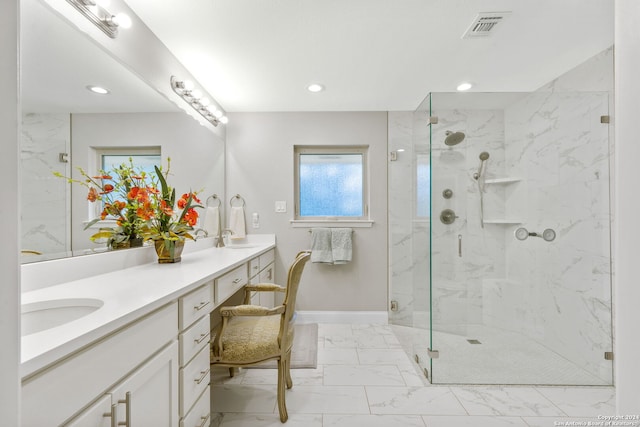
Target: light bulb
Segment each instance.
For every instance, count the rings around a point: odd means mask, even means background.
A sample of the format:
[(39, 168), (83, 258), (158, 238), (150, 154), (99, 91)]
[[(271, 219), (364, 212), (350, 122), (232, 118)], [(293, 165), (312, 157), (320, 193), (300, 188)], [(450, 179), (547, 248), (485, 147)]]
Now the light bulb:
[(111, 19), (113, 23), (114, 23), (119, 27), (126, 29), (131, 27), (132, 26), (132, 22), (131, 18), (127, 15), (123, 13), (118, 13), (118, 14), (114, 16), (113, 15)]
[(194, 99), (199, 100), (202, 96), (202, 92), (199, 90), (193, 90), (191, 94), (191, 95)]
[(465, 91), (471, 89), (472, 85), (473, 84), (466, 82), (462, 82), (464, 83), (459, 84), (456, 89), (459, 91)]
[(219, 118), (220, 122), (224, 124), (227, 124), (228, 122), (228, 118), (225, 116), (223, 116)]
[(96, 4), (104, 8), (106, 8), (110, 6), (110, 0), (95, 0), (95, 4)]
[(214, 114), (215, 117), (219, 119), (222, 117), (223, 117), (223, 115), (222, 111), (216, 109), (213, 114)]
[(193, 82), (189, 80), (186, 80), (182, 82), (183, 89), (186, 91), (190, 91), (194, 88), (194, 84)]
[(207, 107), (210, 103), (211, 101), (207, 98), (206, 97), (199, 100), (200, 103), (203, 107)]
[(324, 86), (320, 84), (314, 83), (311, 84), (307, 86), (307, 90), (313, 93), (315, 93), (320, 92), (324, 90)]

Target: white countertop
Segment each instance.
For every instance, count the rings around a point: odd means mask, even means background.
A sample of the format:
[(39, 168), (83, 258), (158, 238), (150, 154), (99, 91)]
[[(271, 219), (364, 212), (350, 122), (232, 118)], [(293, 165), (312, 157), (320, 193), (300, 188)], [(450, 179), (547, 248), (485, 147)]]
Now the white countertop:
[(182, 261), (174, 264), (147, 263), (113, 272), (98, 275), (27, 292), (22, 293), (22, 304), (41, 301), (74, 298), (89, 298), (103, 301), (103, 305), (95, 311), (81, 318), (62, 325), (22, 337), (21, 346), (21, 377), (27, 376), (39, 370), (139, 318), (173, 301), (204, 283), (229, 271), (259, 254), (275, 247), (275, 235), (257, 235), (248, 246), (240, 249), (218, 248), (211, 247), (182, 255)]

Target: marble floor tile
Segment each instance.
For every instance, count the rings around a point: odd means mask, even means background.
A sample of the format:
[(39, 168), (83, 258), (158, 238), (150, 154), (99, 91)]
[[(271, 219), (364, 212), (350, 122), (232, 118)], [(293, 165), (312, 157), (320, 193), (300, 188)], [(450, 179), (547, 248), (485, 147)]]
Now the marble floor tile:
[(423, 416), (426, 427), (528, 427), (524, 420), (519, 417), (476, 416)]
[(398, 365), (402, 364), (410, 366), (411, 362), (404, 350), (400, 349), (357, 349), (360, 364), (394, 364)]
[(298, 386), (287, 391), (286, 398), (287, 407), (289, 414), (295, 413), (318, 414), (316, 413), (337, 414), (369, 414), (369, 407), (364, 387), (360, 386)]
[(245, 374), (248, 370), (242, 369), (237, 370), (233, 378), (229, 374), (229, 369), (225, 367), (221, 367), (211, 366), (211, 384), (241, 384)]
[(323, 348), (318, 350), (318, 359), (317, 361), (318, 365), (339, 364), (358, 364), (359, 360), (357, 350), (354, 348), (349, 349), (337, 348)]
[(615, 415), (615, 389), (612, 387), (595, 387), (587, 388), (565, 387), (537, 387), (536, 390), (546, 397), (569, 416), (591, 416), (596, 417), (599, 415)]
[(323, 427), (410, 427), (426, 427), (420, 416), (404, 415), (335, 415), (325, 414)]
[(219, 424), (210, 426), (213, 427), (281, 427), (284, 425), (287, 427), (323, 427), (323, 416), (320, 414), (290, 414), (286, 424), (282, 424), (277, 411), (273, 414), (229, 413), (223, 414)]
[[(294, 386), (303, 385), (323, 385), (324, 366), (320, 366), (315, 369), (291, 369), (291, 375)], [(242, 384), (248, 385), (265, 384), (277, 385), (277, 369), (247, 369), (245, 374), (242, 380)]]
[(424, 373), (420, 372), (418, 367), (414, 365), (410, 364), (400, 364), (395, 366), (397, 366), (407, 386), (428, 386), (430, 385), (427, 378), (425, 377)]
[(404, 386), (406, 385), (397, 367), (392, 365), (326, 365), (324, 371), (324, 385), (377, 385)]
[(416, 387), (366, 386), (366, 390), (372, 414), (394, 414), (417, 415), (467, 415), (466, 411), (448, 387)]
[(212, 412), (255, 413), (272, 413), (276, 410), (277, 396), (277, 392), (276, 387), (269, 385), (226, 385), (215, 385), (211, 386), (211, 408)]
[(353, 336), (353, 331), (351, 325), (339, 324), (318, 323), (318, 337), (349, 337)]
[(354, 348), (354, 349), (358, 347), (358, 342), (356, 337), (352, 335), (346, 336), (338, 335), (333, 336), (326, 336), (324, 339), (324, 349), (333, 348)]
[(513, 416), (565, 416), (567, 415), (532, 387), (498, 386), (471, 386), (467, 387), (451, 387), (453, 392), (470, 415), (490, 415)]

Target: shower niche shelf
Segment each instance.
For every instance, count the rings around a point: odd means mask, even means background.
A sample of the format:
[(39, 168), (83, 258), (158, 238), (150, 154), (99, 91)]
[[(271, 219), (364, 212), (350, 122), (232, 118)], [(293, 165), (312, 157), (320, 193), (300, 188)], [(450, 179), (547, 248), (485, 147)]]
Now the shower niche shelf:
[(489, 219), (483, 221), (484, 224), (505, 225), (516, 225), (524, 223), (520, 220), (514, 219)]
[(486, 184), (500, 184), (504, 185), (513, 183), (518, 182), (522, 180), (521, 178), (513, 177), (504, 177), (502, 178), (487, 179), (483, 182)]

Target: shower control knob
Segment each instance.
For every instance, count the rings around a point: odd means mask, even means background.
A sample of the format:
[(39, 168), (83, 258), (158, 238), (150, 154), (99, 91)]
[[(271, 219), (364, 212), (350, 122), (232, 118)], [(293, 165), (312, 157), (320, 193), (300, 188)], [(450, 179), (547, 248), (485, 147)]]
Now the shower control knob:
[(448, 225), (453, 223), (458, 216), (456, 216), (454, 211), (451, 209), (445, 209), (440, 213), (440, 218), (441, 222)]
[(542, 234), (542, 237), (545, 241), (550, 242), (556, 239), (556, 232), (552, 229), (545, 229)]

